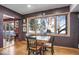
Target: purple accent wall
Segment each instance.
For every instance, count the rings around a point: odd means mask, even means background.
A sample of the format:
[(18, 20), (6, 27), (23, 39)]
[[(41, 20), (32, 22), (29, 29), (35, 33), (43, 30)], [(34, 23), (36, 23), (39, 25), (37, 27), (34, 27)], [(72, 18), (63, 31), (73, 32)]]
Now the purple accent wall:
[(78, 48), (78, 44), (79, 36), (79, 27), (78, 29), (79, 25), (79, 21), (77, 17), (77, 13), (71, 13), (70, 16), (70, 37), (56, 37), (55, 40), (54, 44), (57, 45), (62, 46), (71, 47)]

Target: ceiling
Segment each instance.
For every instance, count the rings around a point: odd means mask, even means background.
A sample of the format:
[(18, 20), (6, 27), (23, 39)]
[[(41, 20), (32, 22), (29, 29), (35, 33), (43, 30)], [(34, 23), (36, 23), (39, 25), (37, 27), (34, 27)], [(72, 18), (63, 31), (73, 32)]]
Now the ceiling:
[(70, 12), (79, 12), (79, 4), (74, 4), (70, 6), (71, 8), (70, 7)]
[(2, 6), (3, 6), (17, 12), (23, 15), (26, 14), (27, 14), (40, 11), (51, 9), (58, 8), (62, 7), (69, 6), (69, 4), (31, 4), (31, 7), (29, 8), (28, 9), (27, 4), (2, 4)]

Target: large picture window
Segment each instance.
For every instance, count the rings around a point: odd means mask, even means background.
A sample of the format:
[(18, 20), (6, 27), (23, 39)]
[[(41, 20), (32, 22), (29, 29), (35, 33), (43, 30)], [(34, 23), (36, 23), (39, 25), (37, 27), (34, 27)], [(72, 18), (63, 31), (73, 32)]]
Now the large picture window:
[(67, 27), (68, 29), (67, 21), (68, 23), (67, 18), (68, 20), (68, 15), (66, 14), (63, 15), (57, 15), (44, 17), (43, 17), (29, 18), (28, 21), (28, 32), (30, 33), (43, 34), (48, 34), (46, 33), (53, 34), (67, 34), (68, 32)]

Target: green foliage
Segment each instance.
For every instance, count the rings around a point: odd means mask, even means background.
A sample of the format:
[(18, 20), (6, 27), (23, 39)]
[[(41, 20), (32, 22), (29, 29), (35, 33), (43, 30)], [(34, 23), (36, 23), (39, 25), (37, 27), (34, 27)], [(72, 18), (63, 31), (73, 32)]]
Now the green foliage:
[(30, 22), (30, 26), (31, 30), (35, 30), (39, 27), (37, 27), (38, 23), (37, 25), (37, 20), (33, 19), (31, 19)]
[(40, 30), (42, 33), (43, 29), (44, 31), (46, 27), (45, 20), (41, 19), (40, 18), (40, 23), (38, 25), (39, 20), (38, 22), (39, 19), (31, 19), (29, 23), (30, 25), (31, 30), (35, 30), (33, 31)]

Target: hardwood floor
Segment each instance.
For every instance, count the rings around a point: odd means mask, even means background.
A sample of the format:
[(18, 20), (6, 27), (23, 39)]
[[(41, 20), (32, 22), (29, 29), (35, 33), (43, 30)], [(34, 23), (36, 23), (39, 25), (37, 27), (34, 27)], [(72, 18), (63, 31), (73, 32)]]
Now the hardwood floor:
[[(14, 46), (9, 47), (2, 49), (4, 48), (0, 48), (0, 55), (27, 55), (28, 53), (28, 51), (26, 49), (27, 45), (26, 47), (26, 41), (17, 41)], [(58, 46), (54, 46), (54, 55), (79, 55), (79, 49), (73, 48), (64, 47)], [(45, 52), (45, 55), (51, 55), (50, 50), (49, 48), (49, 51)]]

